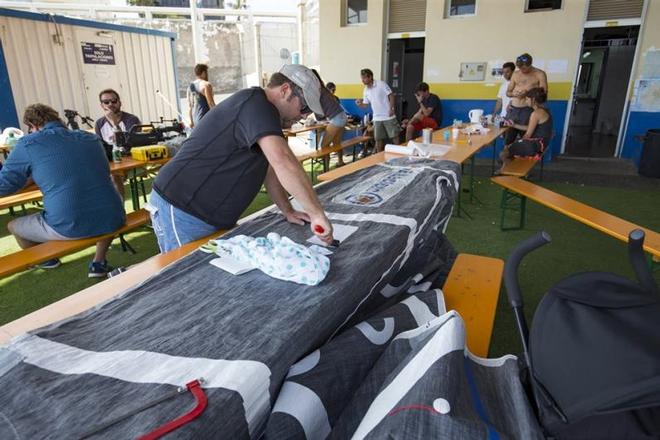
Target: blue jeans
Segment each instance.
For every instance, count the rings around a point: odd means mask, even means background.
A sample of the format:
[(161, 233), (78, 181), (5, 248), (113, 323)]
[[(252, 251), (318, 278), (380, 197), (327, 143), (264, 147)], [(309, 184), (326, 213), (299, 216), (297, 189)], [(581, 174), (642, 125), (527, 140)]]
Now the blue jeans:
[(158, 242), (159, 247), (162, 253), (181, 247), (185, 244), (216, 232), (217, 228), (173, 206), (159, 195), (156, 191), (152, 191), (149, 203), (147, 209), (150, 213), (152, 223)]

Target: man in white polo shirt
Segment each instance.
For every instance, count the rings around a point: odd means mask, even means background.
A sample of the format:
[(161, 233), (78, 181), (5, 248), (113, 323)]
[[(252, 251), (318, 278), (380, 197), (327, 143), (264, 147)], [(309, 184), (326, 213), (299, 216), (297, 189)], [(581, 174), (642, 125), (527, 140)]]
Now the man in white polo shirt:
[(365, 86), (363, 94), (363, 99), (356, 100), (356, 104), (362, 108), (366, 108), (370, 103), (373, 111), (374, 135), (375, 144), (377, 152), (383, 151), (386, 138), (390, 138), (397, 142), (401, 129), (395, 115), (395, 96), (386, 82), (378, 80), (374, 80), (373, 73), (370, 69), (366, 68), (361, 70), (361, 78), (362, 82)]

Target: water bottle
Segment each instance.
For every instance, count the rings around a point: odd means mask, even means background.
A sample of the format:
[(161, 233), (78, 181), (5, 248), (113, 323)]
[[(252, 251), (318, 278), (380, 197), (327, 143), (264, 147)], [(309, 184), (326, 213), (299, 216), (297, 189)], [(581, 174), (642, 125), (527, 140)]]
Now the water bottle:
[(14, 148), (17, 142), (17, 138), (16, 138), (14, 133), (12, 132), (10, 133), (9, 133), (7, 138), (5, 142), (6, 142), (6, 145), (10, 150)]
[(112, 152), (112, 158), (113, 162), (118, 163), (122, 162), (122, 148), (117, 145), (117, 137), (120, 132), (121, 132), (119, 128), (118, 127), (114, 127), (113, 145)]
[(363, 119), (363, 123), (365, 127), (368, 126), (369, 122), (369, 115), (368, 113), (364, 115)]
[(114, 143), (112, 150), (112, 158), (113, 162), (117, 163), (121, 163), (122, 161), (122, 149), (115, 144)]

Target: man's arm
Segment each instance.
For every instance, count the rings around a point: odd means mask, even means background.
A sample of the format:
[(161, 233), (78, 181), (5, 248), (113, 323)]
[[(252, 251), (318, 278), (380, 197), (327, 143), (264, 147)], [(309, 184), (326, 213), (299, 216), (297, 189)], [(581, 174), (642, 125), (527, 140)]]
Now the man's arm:
[(388, 98), (390, 105), (390, 110), (389, 115), (394, 117), (395, 113), (396, 98), (394, 94), (395, 93), (390, 93), (388, 96)]
[(19, 143), (9, 156), (0, 171), (0, 196), (4, 196), (13, 194), (25, 187), (30, 182), (31, 170), (29, 159), (24, 148)]
[[(275, 177), (284, 189), (296, 198), (301, 204), (310, 218), (312, 231), (329, 244), (332, 240), (332, 227), (306, 174), (282, 137), (277, 135), (269, 135), (261, 138), (257, 141), (274, 172)], [(273, 186), (272, 177), (269, 183), (275, 192), (274, 200), (280, 208), (278, 201), (282, 203), (282, 195), (277, 186)], [(319, 227), (323, 232), (316, 231)]]
[(310, 223), (310, 217), (306, 213), (297, 211), (294, 210), (289, 200), (289, 195), (279, 181), (272, 166), (269, 166), (264, 184), (269, 195), (272, 200), (280, 210), (290, 223), (302, 225), (306, 222)]
[(548, 87), (547, 76), (545, 72), (545, 71), (539, 69), (539, 86), (545, 90), (547, 94), (548, 90)]
[(214, 101), (213, 90), (212, 86), (210, 82), (206, 82), (206, 83), (202, 90), (209, 106), (209, 108), (212, 108), (216, 105)]
[(498, 96), (496, 100), (495, 106), (493, 111), (493, 115), (497, 115), (500, 113), (502, 106), (502, 99)]

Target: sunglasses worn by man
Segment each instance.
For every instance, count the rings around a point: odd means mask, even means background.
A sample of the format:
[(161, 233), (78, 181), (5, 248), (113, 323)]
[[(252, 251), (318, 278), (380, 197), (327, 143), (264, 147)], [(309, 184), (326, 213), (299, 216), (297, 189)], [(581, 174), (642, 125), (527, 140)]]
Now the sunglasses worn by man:
[(116, 99), (113, 99), (109, 100), (101, 100), (101, 104), (102, 103), (106, 105), (113, 104), (117, 104), (118, 102), (118, 100)]
[(299, 99), (301, 105), (300, 112), (300, 113), (304, 115), (312, 113), (312, 111), (309, 107), (304, 98), (302, 89), (298, 86), (297, 85), (293, 85), (292, 90), (292, 96), (297, 96)]

